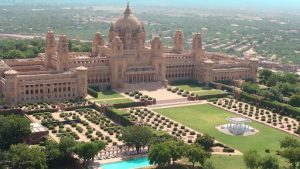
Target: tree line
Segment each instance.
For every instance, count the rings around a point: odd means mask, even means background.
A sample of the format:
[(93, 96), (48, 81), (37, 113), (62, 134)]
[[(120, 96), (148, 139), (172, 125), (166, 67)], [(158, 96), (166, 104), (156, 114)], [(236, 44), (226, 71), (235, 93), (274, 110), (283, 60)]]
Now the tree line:
[[(297, 74), (287, 72), (281, 73), (283, 72), (273, 72), (269, 70), (265, 69), (259, 72), (259, 83), (259, 84), (255, 83), (247, 82), (245, 83), (241, 86), (242, 90), (248, 93), (258, 95), (263, 97), (269, 100), (287, 103), (293, 106), (298, 107), (300, 106), (300, 86), (298, 83), (298, 78), (299, 78)], [(264, 85), (268, 87), (266, 88), (260, 88), (260, 86), (258, 85)]]
[[(37, 54), (42, 53), (45, 51), (45, 41), (41, 39), (21, 40), (6, 39), (2, 39), (1, 41), (0, 39), (0, 59), (18, 59), (29, 58), (33, 58), (37, 56)], [(68, 43), (69, 47), (69, 50), (73, 52), (90, 52), (91, 50), (91, 43), (71, 40), (70, 39)]]

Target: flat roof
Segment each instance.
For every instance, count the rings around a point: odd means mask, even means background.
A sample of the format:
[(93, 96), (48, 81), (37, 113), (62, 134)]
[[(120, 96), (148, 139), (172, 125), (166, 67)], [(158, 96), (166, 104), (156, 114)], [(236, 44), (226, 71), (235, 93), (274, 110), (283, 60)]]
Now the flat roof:
[(42, 125), (38, 123), (31, 123), (30, 126), (32, 133), (40, 132), (44, 132), (49, 130), (48, 129)]
[(247, 123), (251, 122), (251, 120), (241, 117), (230, 117), (226, 118), (227, 120), (233, 123)]

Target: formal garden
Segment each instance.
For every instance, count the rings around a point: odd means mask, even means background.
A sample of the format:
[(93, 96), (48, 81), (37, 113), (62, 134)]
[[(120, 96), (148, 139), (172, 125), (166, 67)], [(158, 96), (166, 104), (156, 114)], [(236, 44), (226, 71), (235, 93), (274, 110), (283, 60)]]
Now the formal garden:
[[(198, 132), (203, 133), (207, 133), (212, 136), (219, 141), (244, 153), (250, 149), (257, 151), (261, 155), (269, 154), (276, 155), (278, 150), (281, 148), (279, 144), (280, 140), (290, 135), (290, 134), (280, 131), (279, 130), (254, 121), (249, 124), (260, 131), (254, 135), (248, 136), (236, 136), (228, 135), (217, 130), (216, 126), (222, 125), (227, 123), (226, 118), (229, 117), (238, 117), (238, 114), (234, 114), (230, 112), (212, 105), (208, 104), (201, 104), (197, 105), (179, 107), (158, 109), (154, 109), (154, 111), (169, 118), (190, 128)], [(235, 165), (237, 169), (240, 168), (245, 168), (243, 164), (242, 158), (237, 156), (227, 157), (213, 156), (213, 158), (216, 163), (220, 163), (221, 160), (223, 164), (222, 167), (225, 168), (234, 168)], [(282, 166), (286, 164), (281, 157), (280, 159), (280, 163)]]
[(261, 108), (259, 108), (253, 105), (235, 100), (233, 99), (226, 98), (222, 98), (214, 101), (210, 100), (214, 105), (232, 112), (259, 122), (270, 126), (284, 131), (286, 132), (300, 136), (300, 130), (299, 121), (288, 116), (283, 115), (271, 112), (271, 111)]
[(101, 113), (93, 109), (87, 108), (83, 109), (77, 109), (73, 111), (66, 111), (51, 113), (38, 113), (27, 116), (35, 123), (40, 123), (45, 126), (50, 130), (50, 137), (57, 141), (61, 138), (67, 136), (73, 136), (76, 140), (81, 141), (87, 142), (99, 140), (105, 142), (109, 146), (114, 146), (122, 144), (121, 139), (121, 127), (109, 119)]

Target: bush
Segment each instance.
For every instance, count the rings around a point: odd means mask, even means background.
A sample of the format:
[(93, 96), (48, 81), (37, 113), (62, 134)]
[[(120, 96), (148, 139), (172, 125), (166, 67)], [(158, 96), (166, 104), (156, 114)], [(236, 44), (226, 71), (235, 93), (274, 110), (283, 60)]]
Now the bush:
[(88, 88), (88, 94), (95, 98), (98, 98), (98, 92), (91, 88)]
[(235, 150), (231, 148), (226, 147), (222, 150), (224, 151), (222, 152), (233, 153)]
[(225, 93), (221, 94), (217, 94), (207, 95), (201, 96), (197, 95), (197, 99), (200, 100), (201, 100), (216, 99), (226, 97), (228, 96), (228, 93)]
[(206, 150), (209, 150), (214, 144), (214, 138), (208, 135), (209, 134), (204, 134), (204, 135), (197, 137), (196, 141), (195, 143), (201, 146)]
[(124, 108), (137, 107), (145, 106), (145, 102), (131, 102), (127, 103), (123, 103), (115, 104), (112, 106), (119, 109), (121, 108)]
[(133, 124), (129, 118), (130, 116), (130, 114), (126, 112), (122, 111), (121, 111), (117, 109), (109, 108), (111, 109), (107, 109), (106, 113), (107, 117), (111, 118), (113, 120), (123, 126), (126, 126), (133, 125)]

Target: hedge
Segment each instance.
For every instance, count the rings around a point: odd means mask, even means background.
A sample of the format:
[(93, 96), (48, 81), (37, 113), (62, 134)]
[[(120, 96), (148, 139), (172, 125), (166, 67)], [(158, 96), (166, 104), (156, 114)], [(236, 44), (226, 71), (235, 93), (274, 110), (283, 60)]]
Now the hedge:
[(227, 93), (223, 93), (225, 94), (217, 94), (211, 95), (197, 96), (195, 97), (199, 100), (205, 100), (215, 98), (221, 98), (226, 97), (230, 94)]
[(240, 99), (247, 101), (251, 103), (255, 103), (260, 99), (257, 97), (252, 95), (245, 92), (241, 92), (240, 97)]
[(107, 117), (108, 117), (119, 124), (123, 126), (126, 126), (133, 125), (133, 124), (129, 118), (130, 114), (127, 112), (113, 108), (108, 108), (105, 113)]
[(217, 88), (217, 84), (215, 83), (210, 82), (208, 85), (210, 87), (216, 89)]
[(228, 92), (233, 93), (234, 91), (233, 87), (226, 85), (222, 85), (221, 89), (224, 90), (226, 90)]
[(233, 153), (235, 150), (231, 148), (226, 148), (226, 146), (223, 150), (223, 152)]
[(145, 106), (145, 102), (130, 102), (128, 103), (123, 103), (113, 104), (113, 107), (118, 108), (123, 108), (138, 107)]
[(54, 113), (52, 112), (56, 112), (60, 109), (56, 108), (54, 109), (48, 108), (47, 109), (43, 109), (33, 110), (23, 110), (24, 113), (30, 115), (38, 113), (50, 112)]
[(95, 98), (98, 98), (98, 92), (93, 89), (89, 87), (88, 90), (88, 94)]

